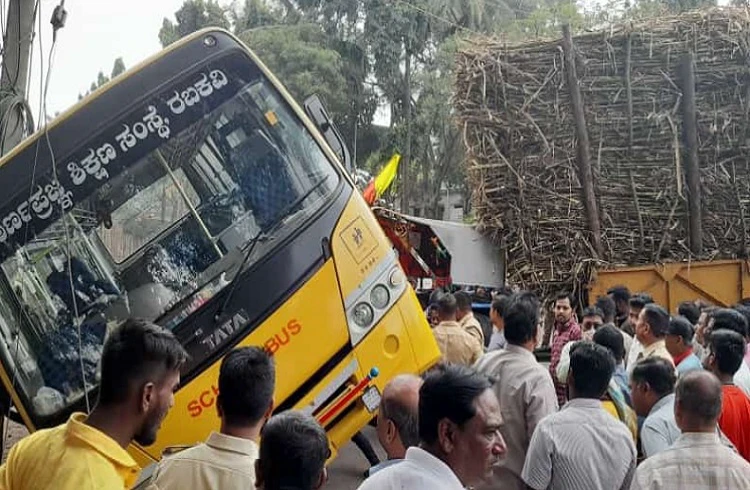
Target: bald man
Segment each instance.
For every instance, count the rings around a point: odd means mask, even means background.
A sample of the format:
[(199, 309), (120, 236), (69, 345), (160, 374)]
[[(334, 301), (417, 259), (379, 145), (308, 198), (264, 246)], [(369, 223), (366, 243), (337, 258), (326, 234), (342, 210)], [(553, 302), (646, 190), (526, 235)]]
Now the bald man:
[(422, 384), (422, 379), (414, 375), (408, 374), (396, 376), (385, 386), (382, 396), (377, 423), (377, 432), (379, 441), (387, 455), (387, 460), (369, 469), (368, 476), (384, 468), (399, 462), (404, 459), (407, 448), (419, 445), (418, 424), (418, 413), (419, 391)]
[(722, 410), (722, 386), (718, 378), (708, 371), (690, 371), (679, 378), (675, 391), (675, 419), (682, 432), (671, 447), (649, 458), (638, 467), (630, 490), (676, 488), (750, 488), (750, 464), (735, 452), (722, 444), (717, 433), (717, 422)]

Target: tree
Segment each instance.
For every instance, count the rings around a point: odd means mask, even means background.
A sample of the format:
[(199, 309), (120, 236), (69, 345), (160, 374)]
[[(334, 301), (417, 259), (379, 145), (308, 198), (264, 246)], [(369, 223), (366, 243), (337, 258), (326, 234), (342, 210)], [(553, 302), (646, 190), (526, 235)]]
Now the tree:
[(111, 74), (111, 78), (114, 78), (126, 71), (126, 67), (122, 58), (118, 57), (115, 61), (112, 70)]
[(114, 62), (113, 67), (111, 71), (111, 77), (107, 77), (104, 72), (100, 70), (97, 76), (97, 80), (91, 83), (88, 91), (84, 94), (79, 93), (78, 100), (80, 100), (97, 90), (100, 87), (104, 85), (111, 79), (126, 71), (126, 68), (122, 57), (118, 57)]
[(311, 24), (298, 24), (261, 27), (247, 31), (240, 35), (241, 39), (251, 48), (274, 73), (296, 99), (301, 102), (305, 98), (314, 93), (320, 95), (335, 120), (348, 111), (348, 100), (342, 94), (346, 93), (346, 81), (343, 74), (343, 64), (340, 56), (335, 50), (325, 47), (325, 34), (319, 26)]
[(265, 26), (281, 24), (283, 19), (283, 12), (278, 8), (269, 5), (263, 0), (245, 0), (242, 10), (235, 8), (230, 10), (229, 14), (234, 24), (234, 28), (235, 32), (240, 33), (250, 29)]
[(159, 35), (160, 42), (165, 47), (187, 35), (206, 27), (218, 27), (228, 29), (231, 27), (227, 10), (219, 4), (217, 0), (186, 0), (182, 6), (175, 14), (176, 22), (172, 22), (170, 19), (164, 18)]

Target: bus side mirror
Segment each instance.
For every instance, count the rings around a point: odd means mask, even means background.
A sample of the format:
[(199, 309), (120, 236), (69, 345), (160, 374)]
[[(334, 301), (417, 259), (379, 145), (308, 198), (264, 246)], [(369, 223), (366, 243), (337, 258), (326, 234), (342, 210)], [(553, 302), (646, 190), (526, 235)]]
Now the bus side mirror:
[(322, 134), (331, 148), (337, 155), (347, 171), (351, 173), (352, 167), (352, 160), (347, 146), (342, 136), (331, 119), (318, 95), (314, 94), (304, 100), (303, 104), (307, 114), (311, 119)]

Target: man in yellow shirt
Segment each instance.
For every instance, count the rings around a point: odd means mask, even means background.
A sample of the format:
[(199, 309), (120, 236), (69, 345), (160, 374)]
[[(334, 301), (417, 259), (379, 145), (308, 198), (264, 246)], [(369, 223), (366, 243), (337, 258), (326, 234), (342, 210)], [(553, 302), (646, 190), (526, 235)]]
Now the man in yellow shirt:
[(139, 467), (125, 449), (134, 440), (144, 446), (152, 445), (163, 420), (174, 402), (173, 394), (179, 384), (180, 369), (187, 357), (185, 350), (171, 332), (148, 322), (130, 319), (112, 333), (105, 343), (101, 361), (101, 378), (98, 404), (88, 417), (82, 413), (73, 413), (66, 424), (50, 429), (38, 431), (20, 441), (12, 448), (4, 465), (0, 467), (0, 490), (119, 490), (131, 487), (137, 479)]

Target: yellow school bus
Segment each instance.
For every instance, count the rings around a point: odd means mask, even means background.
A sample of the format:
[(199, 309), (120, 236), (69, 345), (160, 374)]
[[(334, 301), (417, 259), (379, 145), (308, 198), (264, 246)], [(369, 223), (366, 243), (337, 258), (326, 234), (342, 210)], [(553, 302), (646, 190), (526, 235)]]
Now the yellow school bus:
[(246, 46), (224, 30), (205, 30), (186, 38), (104, 86), (0, 160), (0, 368), (0, 378), (21, 420), (32, 430), (63, 423), (71, 412), (91, 409), (97, 398), (98, 360), (107, 334), (128, 317), (146, 318), (172, 330), (190, 354), (175, 401), (154, 445), (129, 449), (142, 466), (158, 460), (166, 448), (196, 444), (218, 427), (216, 401), (219, 364), (228, 349), (246, 345), (262, 346), (275, 357), (277, 373), (276, 410), (299, 409), (314, 415), (327, 429), (334, 453), (373, 417), (385, 382), (399, 372), (421, 373), (437, 361), (440, 354), (414, 294), (404, 276), (391, 245), (324, 136), (332, 128), (308, 117), (274, 76)]

